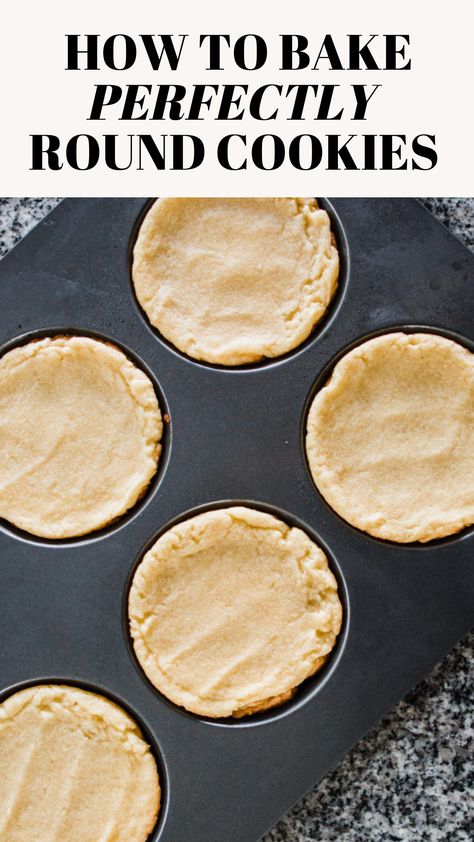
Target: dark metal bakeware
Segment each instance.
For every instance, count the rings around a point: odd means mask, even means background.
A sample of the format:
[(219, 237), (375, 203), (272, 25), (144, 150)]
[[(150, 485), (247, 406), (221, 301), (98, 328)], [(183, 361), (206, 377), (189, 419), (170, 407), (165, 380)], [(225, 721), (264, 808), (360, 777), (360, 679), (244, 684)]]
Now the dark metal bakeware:
[[(160, 470), (146, 497), (125, 517), (107, 529), (81, 539), (55, 542), (38, 539), (0, 521), (0, 699), (25, 683), (59, 680), (107, 694), (129, 709), (141, 723), (157, 756), (164, 785), (164, 805), (152, 842), (256, 842), (299, 797), (340, 760), (344, 753), (429, 670), (472, 625), (474, 597), (474, 530), (424, 545), (398, 545), (371, 538), (348, 525), (327, 506), (313, 485), (306, 464), (303, 441), (306, 407), (316, 385), (320, 386), (343, 350), (375, 333), (396, 328), (439, 330), (472, 348), (474, 340), (474, 257), (413, 199), (341, 199), (323, 203), (330, 214), (342, 255), (341, 288), (327, 316), (302, 347), (280, 359), (234, 370), (196, 363), (170, 347), (150, 326), (135, 300), (130, 279), (130, 242), (145, 204), (141, 199), (72, 199), (64, 201), (0, 263), (0, 352), (33, 336), (84, 332), (116, 342), (153, 376), (162, 407), (169, 415)], [(345, 608), (344, 627), (336, 649), (324, 670), (305, 684), (290, 703), (266, 714), (240, 721), (210, 721), (188, 714), (168, 702), (149, 684), (135, 660), (128, 634), (125, 606), (130, 577), (147, 544), (168, 524), (197, 508), (220, 503), (249, 502), (302, 526), (325, 547), (338, 577)]]

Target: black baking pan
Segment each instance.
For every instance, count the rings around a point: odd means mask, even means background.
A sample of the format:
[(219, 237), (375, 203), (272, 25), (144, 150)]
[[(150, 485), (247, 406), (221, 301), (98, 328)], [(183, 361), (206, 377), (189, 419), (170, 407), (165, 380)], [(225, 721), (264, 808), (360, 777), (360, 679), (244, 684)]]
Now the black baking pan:
[[(474, 338), (474, 257), (414, 200), (385, 199), (321, 201), (330, 214), (342, 258), (340, 287), (329, 313), (307, 342), (284, 358), (230, 370), (193, 361), (173, 349), (151, 328), (135, 300), (130, 278), (130, 246), (146, 202), (140, 199), (64, 200), (0, 265), (0, 351), (35, 336), (82, 332), (114, 341), (152, 376), (163, 410), (169, 415), (160, 470), (148, 493), (129, 514), (107, 529), (69, 542), (40, 540), (0, 522), (0, 699), (27, 683), (57, 681), (75, 684), (106, 694), (130, 710), (141, 724), (157, 756), (164, 787), (164, 806), (151, 840), (163, 842), (256, 842), (298, 798), (340, 760), (344, 753), (416, 683), (472, 625), (474, 610), (474, 530), (423, 545), (398, 545), (373, 538), (354, 529), (332, 511), (317, 492), (306, 466), (303, 437), (307, 405), (316, 388), (322, 385), (341, 353), (367, 337), (393, 329), (430, 329), (451, 336), (472, 349)], [(325, 548), (338, 580), (346, 614), (337, 647), (322, 671), (303, 685), (290, 703), (255, 717), (236, 721), (211, 721), (189, 714), (168, 702), (149, 684), (134, 658), (128, 633), (125, 607), (131, 576), (147, 545), (165, 527), (190, 513), (223, 503), (250, 503), (300, 525)]]

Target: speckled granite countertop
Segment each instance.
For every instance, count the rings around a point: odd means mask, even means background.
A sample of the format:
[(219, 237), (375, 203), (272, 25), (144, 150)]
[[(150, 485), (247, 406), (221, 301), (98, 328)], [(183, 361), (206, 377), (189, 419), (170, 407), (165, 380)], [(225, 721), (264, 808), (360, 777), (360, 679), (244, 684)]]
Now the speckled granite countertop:
[[(262, 842), (415, 842), (472, 842), (474, 833), (474, 633), (455, 648), (436, 669), (348, 754), (336, 770), (329, 775), (268, 834)], [(0, 199), (0, 257), (4, 254), (39, 220), (58, 203), (58, 199)], [(474, 199), (424, 199), (426, 206), (474, 251)]]

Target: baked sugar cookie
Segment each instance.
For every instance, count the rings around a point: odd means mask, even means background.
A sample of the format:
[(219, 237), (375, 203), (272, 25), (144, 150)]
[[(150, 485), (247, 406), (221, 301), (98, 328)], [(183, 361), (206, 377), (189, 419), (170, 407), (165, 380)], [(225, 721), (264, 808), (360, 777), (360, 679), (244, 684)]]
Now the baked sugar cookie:
[(0, 516), (32, 534), (53, 539), (78, 536), (105, 526), (127, 511), (144, 492), (157, 469), (162, 431), (161, 414), (151, 381), (116, 346), (83, 336), (44, 338), (10, 350), (0, 360)]
[(339, 266), (338, 252), (332, 241), (329, 217), (313, 199), (271, 198), (163, 198), (154, 203), (141, 225), (134, 249), (132, 277), (138, 300), (153, 326), (181, 351), (194, 358), (212, 363), (233, 366), (279, 356), (295, 348), (304, 341), (324, 314), (336, 290)]
[(332, 649), (341, 626), (342, 610), (336, 583), (324, 553), (301, 529), (293, 528), (274, 516), (247, 507), (232, 507), (206, 512), (175, 525), (162, 535), (146, 554), (136, 571), (129, 596), (130, 627), (136, 655), (149, 680), (169, 699), (194, 713), (211, 717), (241, 716), (270, 708), (291, 698), (299, 684), (320, 669)]
[(107, 839), (116, 842), (145, 842), (156, 823), (160, 802), (160, 786), (155, 760), (137, 725), (125, 711), (104, 697), (69, 686), (38, 685), (15, 693), (0, 706), (0, 838), (5, 842), (94, 842)]
[(328, 383), (315, 397), (308, 416), (306, 445), (310, 469), (317, 487), (330, 505), (348, 522), (374, 536), (399, 542), (428, 541), (453, 534), (474, 522), (474, 355), (453, 340), (429, 333), (407, 334), (396, 332), (369, 340), (348, 353), (338, 362)]

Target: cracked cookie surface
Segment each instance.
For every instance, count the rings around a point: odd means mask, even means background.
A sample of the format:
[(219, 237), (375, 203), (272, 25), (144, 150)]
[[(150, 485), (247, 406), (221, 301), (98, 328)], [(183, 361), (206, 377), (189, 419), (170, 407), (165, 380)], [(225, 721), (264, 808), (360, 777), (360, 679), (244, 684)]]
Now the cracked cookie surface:
[(149, 680), (168, 698), (192, 712), (209, 717), (241, 716), (270, 708), (290, 699), (298, 685), (321, 667), (334, 646), (342, 622), (342, 609), (337, 590), (337, 584), (323, 551), (300, 528), (291, 528), (279, 518), (241, 505), (206, 512), (179, 523), (164, 533), (144, 556), (135, 573), (129, 597), (130, 626), (136, 655)]
[(339, 268), (338, 252), (333, 242), (328, 214), (312, 199), (275, 198), (165, 198), (155, 201), (142, 222), (134, 248), (132, 275), (138, 301), (154, 327), (177, 348), (191, 357), (212, 363), (233, 366), (279, 356), (295, 348), (305, 340), (325, 313), (336, 290)]

